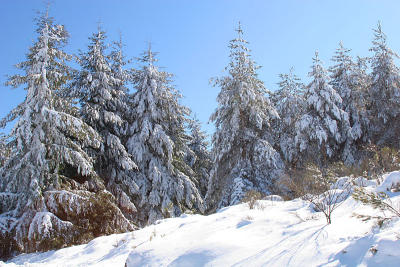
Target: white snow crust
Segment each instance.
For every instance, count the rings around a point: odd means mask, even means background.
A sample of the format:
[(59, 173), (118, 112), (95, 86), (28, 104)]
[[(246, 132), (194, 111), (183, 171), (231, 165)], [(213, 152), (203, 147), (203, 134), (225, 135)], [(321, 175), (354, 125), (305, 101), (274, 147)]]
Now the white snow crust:
[[(313, 211), (308, 203), (299, 199), (290, 201), (260, 200), (258, 208), (251, 210), (246, 203), (224, 208), (209, 216), (183, 214), (181, 217), (161, 220), (155, 224), (134, 232), (96, 238), (87, 244), (41, 253), (23, 254), (6, 263), (0, 262), (0, 266), (125, 266), (131, 267), (136, 266), (398, 266), (400, 259), (400, 217), (387, 220), (379, 227), (376, 219), (361, 220), (358, 215), (368, 215), (373, 217), (389, 215), (364, 205), (350, 197), (333, 213), (332, 224), (328, 225), (322, 213)], [(366, 190), (375, 192), (390, 184), (400, 181), (400, 172), (393, 172), (383, 176), (383, 184), (377, 187), (375, 183), (366, 183)], [(400, 192), (390, 194), (392, 203), (400, 204)]]

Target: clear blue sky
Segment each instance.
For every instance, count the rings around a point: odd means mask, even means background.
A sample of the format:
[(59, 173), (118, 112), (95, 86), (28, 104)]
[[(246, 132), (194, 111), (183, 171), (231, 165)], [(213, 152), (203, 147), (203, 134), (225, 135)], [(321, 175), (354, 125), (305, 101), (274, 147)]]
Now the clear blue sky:
[[(308, 74), (314, 53), (317, 48), (326, 67), (341, 39), (345, 46), (353, 50), (353, 55), (368, 56), (373, 36), (372, 30), (380, 19), (391, 48), (400, 54), (400, 1), (376, 0), (340, 0), (332, 1), (310, 0), (246, 0), (203, 0), (199, 1), (179, 0), (147, 0), (143, 1), (113, 0), (57, 0), (52, 2), (50, 13), (58, 23), (65, 25), (71, 36), (67, 51), (76, 54), (79, 49), (85, 51), (88, 43), (88, 38), (97, 28), (97, 23), (101, 21), (103, 28), (108, 32), (109, 41), (117, 40), (120, 31), (126, 45), (125, 53), (130, 57), (138, 56), (147, 46), (150, 41), (154, 50), (159, 52), (159, 65), (175, 75), (175, 84), (184, 96), (183, 104), (188, 105), (203, 123), (203, 128), (211, 132), (214, 126), (206, 124), (210, 115), (216, 107), (216, 99), (219, 89), (209, 85), (209, 78), (224, 75), (223, 71), (228, 62), (228, 43), (235, 35), (234, 30), (239, 20), (242, 22), (245, 38), (250, 42), (253, 58), (262, 67), (259, 71), (260, 78), (264, 81), (268, 89), (275, 91), (279, 73), (287, 72), (292, 65), (304, 82), (308, 82)], [(1, 92), (0, 105), (0, 117), (4, 116), (25, 98), (24, 89), (12, 89), (3, 85), (6, 80), (6, 75), (12, 75), (18, 71), (12, 66), (24, 59), (29, 47), (36, 38), (33, 20), (37, 11), (44, 10), (46, 3), (40, 0), (2, 0), (0, 20), (0, 88)]]

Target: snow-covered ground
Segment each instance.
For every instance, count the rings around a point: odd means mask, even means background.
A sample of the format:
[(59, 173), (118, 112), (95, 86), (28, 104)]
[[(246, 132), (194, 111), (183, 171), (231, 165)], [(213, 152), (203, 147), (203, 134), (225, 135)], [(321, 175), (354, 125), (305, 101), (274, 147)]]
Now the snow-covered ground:
[[(389, 219), (379, 228), (376, 219), (361, 220), (357, 215), (392, 216), (363, 205), (350, 197), (333, 213), (332, 224), (328, 226), (322, 213), (313, 211), (308, 203), (298, 199), (291, 201), (273, 201), (267, 200), (259, 201), (259, 207), (250, 211), (247, 203), (225, 208), (214, 214), (208, 216), (194, 215), (184, 215), (178, 218), (165, 219), (152, 226), (130, 233), (100, 237), (87, 244), (44, 253), (23, 254), (6, 263), (0, 262), (0, 266), (124, 266), (126, 262), (128, 266), (400, 266), (400, 218)], [(400, 171), (384, 176), (387, 180), (375, 189), (372, 182), (368, 188), (370, 190), (384, 190), (393, 182), (400, 182)], [(400, 193), (390, 193), (391, 199), (394, 203), (400, 204)]]

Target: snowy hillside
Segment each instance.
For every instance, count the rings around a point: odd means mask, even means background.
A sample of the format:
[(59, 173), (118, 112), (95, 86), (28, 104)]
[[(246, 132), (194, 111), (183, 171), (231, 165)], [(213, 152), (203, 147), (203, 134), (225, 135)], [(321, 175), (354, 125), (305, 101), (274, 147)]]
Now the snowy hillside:
[[(194, 215), (184, 215), (178, 218), (164, 219), (153, 225), (132, 233), (113, 235), (98, 238), (87, 244), (44, 253), (37, 253), (21, 255), (6, 263), (0, 262), (0, 266), (122, 266), (127, 262), (127, 266), (397, 266), (400, 262), (400, 217), (387, 220), (379, 227), (377, 218), (363, 219), (358, 215), (390, 217), (393, 215), (375, 210), (356, 201), (350, 197), (333, 213), (332, 224), (328, 226), (322, 213), (313, 211), (308, 203), (298, 199), (291, 201), (277, 201), (261, 200), (257, 208), (250, 210), (246, 203), (222, 209), (216, 213), (208, 216)], [(366, 190), (373, 191), (386, 190), (391, 184), (400, 182), (400, 172), (394, 172), (384, 176), (385, 181), (378, 188), (371, 185)], [(391, 200), (395, 205), (400, 206), (400, 193), (389, 193)]]

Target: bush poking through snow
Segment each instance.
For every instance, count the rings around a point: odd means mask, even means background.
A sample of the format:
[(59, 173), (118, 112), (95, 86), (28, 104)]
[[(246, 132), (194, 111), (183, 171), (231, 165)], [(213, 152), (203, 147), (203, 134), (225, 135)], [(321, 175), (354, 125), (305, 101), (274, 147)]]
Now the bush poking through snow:
[(369, 205), (376, 209), (380, 209), (382, 211), (388, 211), (394, 214), (395, 216), (400, 217), (400, 205), (398, 204), (393, 203), (391, 199), (389, 197), (385, 192), (368, 192), (365, 188), (357, 187), (356, 187), (353, 194), (353, 198), (363, 203), (364, 204)]
[(327, 224), (331, 224), (332, 220), (332, 214), (334, 210), (342, 204), (344, 200), (348, 198), (351, 193), (351, 184), (347, 184), (346, 188), (340, 189), (333, 189), (329, 190), (319, 195), (307, 194), (301, 198), (313, 204), (315, 210), (323, 213), (327, 221)]
[(315, 194), (319, 194), (329, 189), (326, 183), (321, 183), (317, 181), (322, 179), (322, 173), (319, 167), (310, 163), (305, 165), (304, 169), (293, 169), (290, 174), (283, 176), (280, 180), (281, 185), (280, 186), (284, 189), (282, 193), (286, 199), (292, 199), (301, 197), (309, 193)]
[(242, 201), (243, 202), (247, 203), (250, 209), (253, 209), (259, 206), (258, 200), (261, 200), (262, 198), (262, 194), (259, 192), (254, 190), (251, 190), (247, 191)]
[(355, 217), (362, 220), (364, 222), (368, 221), (372, 219), (375, 219), (376, 221), (376, 227), (377, 225), (380, 229), (381, 228), (386, 224), (384, 223), (388, 221), (392, 218), (390, 218), (379, 216), (364, 215), (360, 214), (354, 214)]
[(295, 196), (299, 196), (304, 200), (312, 204), (315, 211), (322, 212), (325, 216), (328, 224), (332, 223), (332, 214), (335, 209), (339, 207), (344, 200), (348, 198), (351, 193), (353, 182), (349, 179), (344, 183), (338, 183), (330, 174), (328, 169), (322, 172), (320, 168), (313, 164), (308, 164), (305, 169), (301, 173), (300, 178), (287, 180), (287, 186)]
[(376, 256), (375, 255), (377, 254), (378, 250), (376, 245), (375, 245), (373, 246), (368, 250), (372, 253), (372, 255)]
[(400, 165), (400, 151), (396, 149), (388, 147), (384, 147), (380, 148), (374, 145), (369, 145), (364, 149), (364, 153), (369, 154), (369, 156), (366, 156), (361, 162), (357, 170), (352, 171), (354, 174), (362, 176), (367, 176), (371, 178), (379, 180), (382, 176), (383, 173), (391, 172), (399, 169)]
[(157, 235), (157, 234), (155, 227), (149, 238), (150, 243)]

